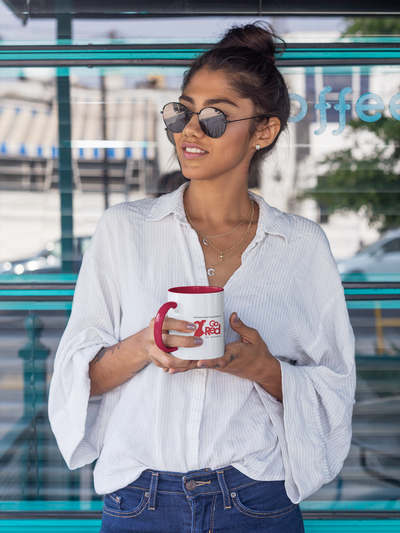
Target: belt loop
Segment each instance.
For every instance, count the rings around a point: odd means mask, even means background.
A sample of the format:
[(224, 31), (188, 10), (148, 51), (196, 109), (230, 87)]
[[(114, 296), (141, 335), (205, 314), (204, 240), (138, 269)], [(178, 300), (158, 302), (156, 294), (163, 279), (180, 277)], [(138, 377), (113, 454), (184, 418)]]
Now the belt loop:
[(229, 492), (226, 483), (223, 470), (219, 471), (217, 471), (217, 475), (219, 484), (222, 492), (224, 507), (225, 511), (227, 509), (231, 509), (231, 502)]
[(148, 510), (155, 510), (156, 496), (158, 480), (158, 477), (159, 473), (157, 472), (152, 472), (151, 482), (150, 486), (149, 497), (148, 506)]

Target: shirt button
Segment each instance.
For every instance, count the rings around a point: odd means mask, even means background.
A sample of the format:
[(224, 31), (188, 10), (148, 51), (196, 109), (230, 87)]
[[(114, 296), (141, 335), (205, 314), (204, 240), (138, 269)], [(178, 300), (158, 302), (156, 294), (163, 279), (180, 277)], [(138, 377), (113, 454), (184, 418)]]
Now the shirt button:
[(196, 484), (195, 480), (190, 480), (185, 484), (185, 488), (190, 491), (194, 490), (196, 488)]

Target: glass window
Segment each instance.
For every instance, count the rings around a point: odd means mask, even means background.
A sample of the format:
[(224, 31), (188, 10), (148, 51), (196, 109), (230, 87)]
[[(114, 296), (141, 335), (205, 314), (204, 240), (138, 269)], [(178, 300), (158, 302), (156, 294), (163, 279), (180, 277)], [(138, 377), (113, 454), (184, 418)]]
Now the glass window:
[(389, 242), (382, 247), (383, 253), (399, 252), (400, 250), (400, 239), (398, 238), (399, 239), (394, 239)]
[[(121, 202), (151, 197), (176, 189), (184, 180), (160, 114), (163, 104), (178, 99), (184, 66), (72, 66), (0, 68), (0, 287), (4, 295), (0, 301), (0, 502), (39, 502), (67, 502), (79, 509), (80, 502), (93, 502), (86, 508), (101, 509), (101, 498), (93, 491), (92, 464), (71, 473), (66, 467), (51, 432), (46, 413), (47, 395), (56, 349), (69, 317), (74, 284), (83, 256), (105, 207)], [(278, 209), (303, 216), (320, 224), (326, 233), (345, 286), (349, 315), (356, 337), (357, 389), (351, 450), (340, 475), (303, 503), (303, 509), (399, 509), (400, 436), (397, 417), (400, 392), (400, 312), (398, 295), (400, 278), (398, 196), (400, 72), (399, 64), (367, 64), (354, 58), (351, 65), (311, 64), (280, 67), (291, 92), (293, 115), (289, 128), (266, 163), (254, 190)], [(156, 28), (161, 41), (178, 41), (165, 30), (166, 20), (135, 22), (138, 41), (129, 38), (128, 21), (72, 21), (75, 40), (125, 44), (143, 43), (143, 28)], [(363, 42), (367, 38), (340, 37), (346, 23), (342, 18), (306, 20), (289, 18), (274, 21), (289, 43), (308, 43), (313, 54), (312, 43)], [(44, 36), (56, 39), (55, 21), (29, 21), (27, 30), (3, 18), (0, 28), (8, 43), (29, 34), (28, 43), (37, 44)], [(179, 34), (185, 43), (211, 41), (231, 20), (221, 21), (213, 26), (190, 32), (194, 21), (179, 20)], [(71, 261), (69, 272), (62, 271), (65, 261)], [(332, 59), (339, 50), (323, 52)], [(158, 41), (155, 35), (149, 36), (150, 44)], [(365, 286), (374, 281), (375, 288)]]

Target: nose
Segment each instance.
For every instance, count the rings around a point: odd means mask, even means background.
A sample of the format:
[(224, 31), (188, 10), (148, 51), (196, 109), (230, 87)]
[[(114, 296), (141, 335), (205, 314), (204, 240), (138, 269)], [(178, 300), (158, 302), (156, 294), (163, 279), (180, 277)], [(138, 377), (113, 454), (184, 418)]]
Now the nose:
[[(189, 138), (192, 134), (193, 135), (200, 138), (204, 136), (205, 135), (200, 125), (199, 118), (199, 113), (193, 112), (191, 112), (191, 116), (190, 116), (188, 124), (184, 127), (183, 133)], [(193, 120), (194, 116), (196, 116), (197, 117)]]

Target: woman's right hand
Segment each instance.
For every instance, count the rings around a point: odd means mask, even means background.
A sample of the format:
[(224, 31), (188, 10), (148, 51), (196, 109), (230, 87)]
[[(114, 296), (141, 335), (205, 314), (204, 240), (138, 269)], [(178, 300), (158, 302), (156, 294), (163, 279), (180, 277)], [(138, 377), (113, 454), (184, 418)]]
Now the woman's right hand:
[[(149, 326), (140, 332), (142, 349), (147, 356), (147, 361), (153, 363), (167, 372), (171, 374), (182, 372), (196, 368), (197, 360), (183, 360), (161, 350), (156, 345), (154, 337), (154, 330), (155, 318), (153, 318)], [(202, 344), (202, 338), (193, 336), (184, 336), (169, 334), (168, 331), (173, 330), (185, 333), (193, 333), (196, 329), (195, 324), (181, 320), (179, 320), (166, 316), (163, 323), (162, 332), (162, 340), (165, 346), (170, 348), (177, 347), (194, 348)]]
[[(171, 374), (182, 372), (196, 368), (197, 360), (191, 361), (179, 359), (168, 353), (164, 352), (157, 347), (154, 338), (155, 317), (151, 321), (149, 326), (112, 346), (102, 348), (89, 364), (89, 376), (91, 383), (91, 395), (102, 394), (111, 390), (126, 382), (145, 368), (148, 364), (153, 363), (158, 367)], [(194, 347), (201, 345), (202, 341), (198, 337), (173, 335), (168, 334), (169, 329), (185, 333), (193, 333), (196, 328), (195, 324), (166, 317), (163, 324), (162, 337), (164, 344), (169, 347)]]

